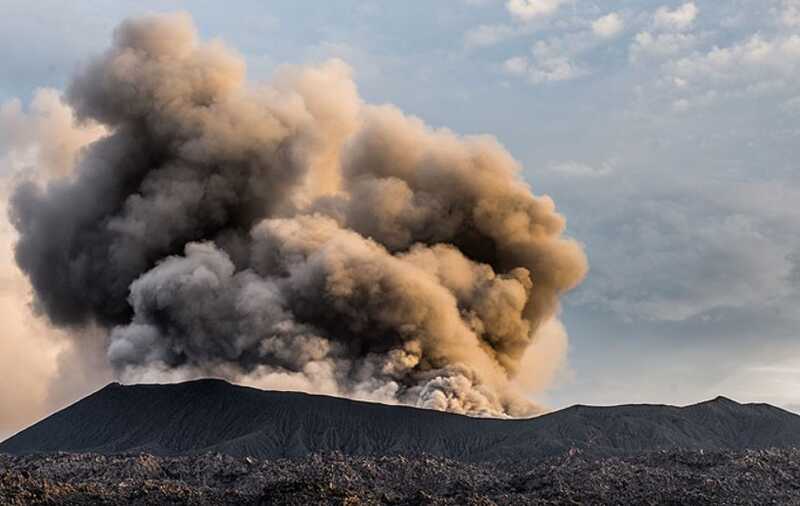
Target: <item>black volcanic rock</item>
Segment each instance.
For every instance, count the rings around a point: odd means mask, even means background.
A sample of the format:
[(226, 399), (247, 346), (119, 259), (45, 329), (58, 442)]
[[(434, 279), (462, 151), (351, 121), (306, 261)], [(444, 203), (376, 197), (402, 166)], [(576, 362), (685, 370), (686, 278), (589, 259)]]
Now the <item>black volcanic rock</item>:
[(0, 452), (16, 455), (59, 452), (111, 454), (144, 453), (160, 456), (195, 455), (214, 452), (232, 456), (265, 458), (298, 457), (327, 452), (366, 456), (399, 455), (427, 455), (471, 462), (522, 462), (563, 454), (574, 448), (597, 458), (668, 449), (736, 450), (781, 447), (800, 447), (800, 416), (765, 404), (742, 404), (723, 398), (685, 407), (654, 405), (627, 405), (611, 407), (576, 406), (529, 420), (479, 419), (435, 411), (354, 401), (340, 398), (285, 392), (266, 391), (233, 385), (219, 380), (200, 380), (180, 384), (123, 386), (114, 383), (23, 431), (0, 444)]
[(176, 504), (215, 505), (223, 504), (326, 505), (459, 505), (646, 504), (754, 504), (800, 504), (800, 450), (694, 451), (661, 451), (623, 457), (590, 458), (575, 450), (559, 456), (507, 466), (494, 463), (469, 463), (437, 457), (314, 455), (289, 459), (238, 458), (216, 454), (171, 457), (70, 454), (15, 456), (0, 454), (0, 504), (9, 506), (37, 504), (94, 504), (125, 505)]

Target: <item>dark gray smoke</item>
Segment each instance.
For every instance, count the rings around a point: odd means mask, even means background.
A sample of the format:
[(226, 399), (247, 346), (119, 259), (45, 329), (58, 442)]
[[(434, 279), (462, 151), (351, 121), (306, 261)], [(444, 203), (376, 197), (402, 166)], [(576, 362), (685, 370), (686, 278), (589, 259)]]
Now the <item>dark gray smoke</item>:
[(18, 187), (11, 201), (11, 218), (20, 235), (15, 258), (32, 283), (37, 307), (56, 325), (78, 329), (93, 324), (108, 329), (108, 358), (123, 378), (142, 378), (153, 372), (177, 377), (207, 375), (264, 380), (268, 384), (406, 403), (475, 414), (526, 414), (531, 408), (514, 385), (517, 375), (535, 374), (536, 361), (522, 361), (541, 325), (555, 317), (560, 294), (576, 285), (586, 273), (586, 260), (578, 244), (561, 236), (565, 223), (548, 197), (535, 197), (518, 176), (518, 163), (491, 137), (460, 137), (446, 130), (433, 130), (391, 106), (372, 106), (361, 102), (346, 65), (335, 60), (317, 67), (285, 67), (269, 86), (245, 83), (243, 62), (219, 42), (198, 43), (190, 17), (182, 14), (129, 19), (116, 29), (113, 46), (74, 78), (66, 96), (79, 117), (100, 122), (110, 133), (86, 149), (74, 174), (41, 187), (31, 182)]

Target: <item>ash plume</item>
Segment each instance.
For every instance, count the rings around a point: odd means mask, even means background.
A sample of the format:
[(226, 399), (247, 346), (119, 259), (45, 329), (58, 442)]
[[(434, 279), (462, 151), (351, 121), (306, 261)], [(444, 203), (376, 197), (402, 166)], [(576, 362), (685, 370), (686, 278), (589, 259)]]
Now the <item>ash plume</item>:
[(94, 325), (106, 329), (107, 357), (122, 379), (210, 376), (484, 415), (525, 415), (533, 410), (515, 379), (551, 369), (552, 355), (529, 356), (557, 314), (559, 296), (579, 283), (588, 267), (580, 245), (562, 236), (565, 224), (549, 197), (536, 197), (518, 175), (519, 164), (490, 136), (465, 137), (432, 128), (392, 106), (364, 104), (344, 62), (333, 60), (318, 66), (283, 66), (270, 84), (247, 83), (243, 60), (219, 41), (199, 42), (188, 14), (132, 18), (116, 28), (112, 47), (81, 71), (68, 88), (66, 98), (79, 118), (100, 124), (109, 133), (84, 149), (74, 173), (43, 185), (31, 181), (18, 186), (10, 202), (10, 215), (19, 235), (15, 258), (34, 288), (35, 306), (55, 325), (75, 330)]

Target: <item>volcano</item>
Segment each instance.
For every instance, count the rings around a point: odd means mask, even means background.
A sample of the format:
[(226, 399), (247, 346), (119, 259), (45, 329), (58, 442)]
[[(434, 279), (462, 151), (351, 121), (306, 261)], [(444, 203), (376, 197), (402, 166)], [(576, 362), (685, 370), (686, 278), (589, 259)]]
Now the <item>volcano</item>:
[(526, 461), (551, 457), (574, 449), (598, 457), (637, 454), (661, 450), (734, 450), (800, 447), (800, 416), (766, 404), (741, 404), (723, 397), (684, 407), (660, 405), (624, 405), (609, 407), (574, 406), (531, 419), (499, 419), (477, 418), (412, 407), (380, 404), (305, 393), (269, 391), (234, 385), (221, 380), (206, 379), (168, 385), (129, 385), (111, 384), (0, 443), (0, 452), (16, 455), (57, 452), (111, 454), (147, 453), (158, 456), (183, 456), (216, 453), (237, 457), (300, 457), (316, 453), (336, 452), (353, 456), (427, 455), (469, 462)]

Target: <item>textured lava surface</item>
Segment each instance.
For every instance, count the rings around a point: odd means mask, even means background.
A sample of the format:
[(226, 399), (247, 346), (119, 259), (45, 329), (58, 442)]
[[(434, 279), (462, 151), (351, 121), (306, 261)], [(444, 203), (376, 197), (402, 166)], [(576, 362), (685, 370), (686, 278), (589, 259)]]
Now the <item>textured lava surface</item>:
[(436, 457), (361, 457), (338, 454), (314, 455), (299, 458), (262, 460), (210, 454), (190, 457), (110, 456), (91, 454), (38, 455), (19, 457), (0, 455), (0, 505), (50, 504), (281, 504), (299, 505), (322, 504), (446, 504), (450, 505), (601, 504), (800, 504), (800, 450), (702, 451), (660, 451), (626, 457), (591, 458), (576, 449), (562, 455), (524, 464), (499, 462), (474, 464)]

